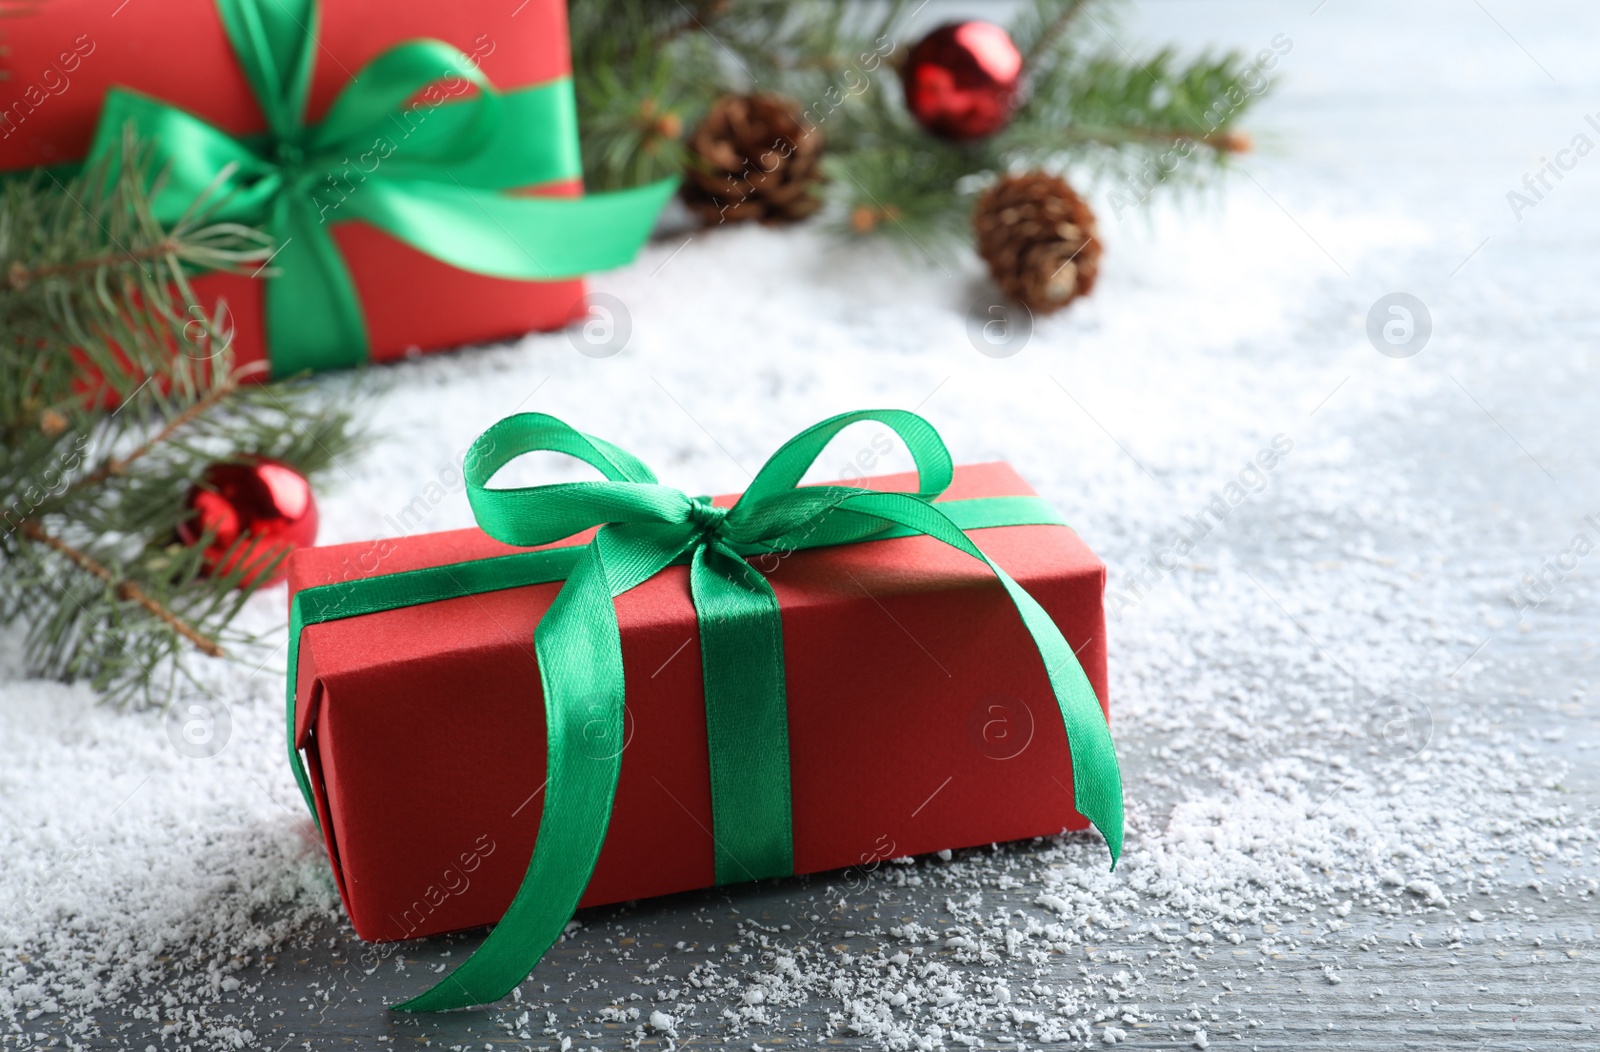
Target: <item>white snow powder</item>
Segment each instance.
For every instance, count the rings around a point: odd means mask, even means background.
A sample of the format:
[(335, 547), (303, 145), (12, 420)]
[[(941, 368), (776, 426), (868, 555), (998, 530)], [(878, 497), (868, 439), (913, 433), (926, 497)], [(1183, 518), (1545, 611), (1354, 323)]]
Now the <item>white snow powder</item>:
[[(336, 469), (320, 498), (325, 542), (382, 535), (386, 516), (448, 470), (482, 427), (518, 408), (550, 412), (641, 455), (667, 482), (698, 493), (737, 490), (776, 444), (827, 414), (872, 404), (916, 407), (939, 427), (959, 461), (1009, 458), (1108, 560), (1111, 588), (1128, 591), (1149, 557), (1277, 434), (1294, 445), (1268, 482), (1111, 625), (1112, 721), (1130, 778), (1127, 852), (1114, 874), (1090, 837), (967, 851), (878, 868), (835, 892), (815, 880), (816, 914), (796, 925), (740, 920), (738, 941), (660, 953), (604, 945), (638, 916), (569, 928), (569, 943), (629, 959), (654, 1008), (618, 997), (594, 1021), (668, 1038), (698, 1027), (724, 1040), (787, 1032), (800, 1012), (825, 1015), (830, 1034), (898, 1051), (990, 1045), (989, 1034), (1032, 1043), (1114, 1044), (1151, 1031), (1201, 1047), (1252, 1025), (1225, 1012), (1197, 969), (1223, 953), (1254, 969), (1296, 946), (1374, 946), (1377, 920), (1404, 920), (1413, 946), (1515, 936), (1507, 926), (1554, 895), (1593, 901), (1594, 818), (1569, 810), (1557, 740), (1529, 737), (1518, 716), (1560, 699), (1508, 695), (1520, 672), (1500, 643), (1466, 659), (1509, 625), (1502, 592), (1521, 572), (1400, 462), (1374, 461), (1363, 435), (1399, 434), (1453, 385), (1440, 367), (1380, 358), (1359, 333), (1369, 285), (1389, 288), (1397, 258), (1434, 260), (1434, 237), (1367, 185), (1348, 188), (1304, 162), (1277, 168), (1306, 188), (1295, 216), (1326, 236), (1326, 248), (1306, 242), (1248, 182), (1231, 184), (1220, 207), (1116, 226), (1099, 291), (1064, 315), (1040, 320), (1025, 352), (1002, 362), (976, 354), (966, 340), (964, 310), (980, 283), (970, 261), (951, 272), (874, 253), (842, 255), (819, 233), (740, 230), (650, 248), (637, 266), (596, 282), (628, 305), (635, 335), (625, 354), (602, 362), (573, 353), (564, 334), (396, 367), (376, 415), (394, 437)], [(282, 759), (281, 653), (202, 669), (207, 687), (229, 710), (228, 740), (209, 758), (180, 754), (163, 715), (100, 708), (86, 689), (20, 679), (15, 635), (0, 638), (0, 1024), (21, 1041), (45, 1026), (89, 1043), (130, 1024), (165, 1047), (250, 1048), (278, 1024), (249, 1000), (265, 960), (320, 923), (342, 923), (330, 876)], [(595, 1043), (561, 1023), (538, 971), (492, 1024), (518, 1041), (566, 1050)], [(1557, 351), (1485, 346), (1437, 332), (1459, 376), (1520, 353), (1527, 368), (1556, 368)], [(245, 627), (282, 634), (283, 593), (273, 590), (248, 605)], [(1463, 316), (1498, 292), (1472, 267), (1451, 288)], [(423, 529), (468, 525), (465, 499), (439, 503)], [(814, 477), (832, 476), (859, 437), (845, 436)], [(373, 967), (405, 969), (404, 950), (385, 950)], [(929, 908), (896, 913), (902, 890)], [(1355, 974), (1330, 965), (1321, 975), (1332, 986)], [(1515, 534), (1516, 508), (1494, 523)]]

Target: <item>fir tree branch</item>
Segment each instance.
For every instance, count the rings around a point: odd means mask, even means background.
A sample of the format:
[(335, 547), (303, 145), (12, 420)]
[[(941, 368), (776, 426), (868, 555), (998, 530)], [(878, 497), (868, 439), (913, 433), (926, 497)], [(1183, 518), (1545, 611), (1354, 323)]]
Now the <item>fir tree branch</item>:
[(247, 274), (271, 253), (263, 232), (229, 222), (210, 222), (204, 201), (170, 226), (156, 219), (149, 196), (151, 174), (137, 143), (127, 140), (115, 165), (92, 169), (66, 185), (41, 177), (0, 181), (0, 621), (21, 624), (28, 671), (69, 681), (83, 679), (115, 701), (156, 701), (183, 676), (191, 655), (225, 656), (250, 638), (231, 629), (233, 618), (283, 556), (248, 534), (218, 558), (209, 543), (182, 544), (176, 531), (191, 515), (184, 495), (214, 462), (264, 455), (311, 475), (354, 444), (349, 408), (334, 390), (298, 383), (261, 387), (233, 368), (226, 311), (220, 303), (199, 303), (188, 282), (192, 271), (227, 270)]
[(70, 545), (49, 533), (34, 521), (26, 520), (19, 525), (18, 532), (25, 538), (44, 545), (62, 555), (75, 565), (113, 587), (119, 599), (137, 604), (209, 657), (226, 657), (226, 652), (216, 641), (201, 633), (145, 592), (136, 582), (121, 577), (86, 553)]
[(1023, 56), (1023, 70), (1031, 69), (1062, 37), (1069, 27), (1093, 0), (1067, 0), (1060, 11), (1041, 28), (1036, 39), (1028, 47)]
[[(1238, 123), (1265, 91), (1265, 82), (1242, 55), (1228, 54), (1179, 59), (1169, 48), (1142, 57), (1103, 47), (1097, 27), (1114, 24), (1116, 0), (1034, 0), (1023, 4), (1008, 29), (1023, 56), (1029, 93), (1004, 132), (977, 142), (951, 143), (930, 136), (906, 114), (892, 56), (916, 38), (911, 22), (922, 7), (898, 0), (873, 7), (849, 0), (682, 0), (691, 8), (645, 0), (572, 0), (572, 39), (586, 182), (597, 188), (619, 188), (684, 170), (693, 160), (675, 132), (695, 125), (718, 94), (758, 89), (794, 98), (828, 138), (823, 167), (829, 174), (830, 221), (846, 232), (890, 235), (923, 250), (965, 239), (973, 192), (995, 173), (1023, 167), (1065, 168), (1092, 179), (1138, 174), (1150, 187), (1200, 183), (1218, 172), (1229, 155), (1250, 147)], [(1181, 165), (1153, 180), (1142, 174), (1173, 147), (1188, 142)]]
[(132, 464), (172, 437), (174, 433), (203, 416), (237, 393), (240, 378), (263, 371), (265, 365), (259, 364), (225, 378), (209, 393), (172, 416), (160, 429), (123, 456), (109, 459), (98, 469), (81, 477), (73, 484), (74, 488), (97, 485), (115, 476), (123, 475)]
[(96, 272), (125, 261), (144, 262), (166, 258), (176, 253), (182, 246), (177, 240), (167, 239), (152, 245), (131, 249), (119, 248), (111, 251), (59, 263), (29, 267), (19, 260), (13, 262), (6, 275), (12, 289), (21, 290), (41, 279)]
[(658, 32), (649, 42), (651, 48), (662, 48), (678, 37), (693, 30), (701, 32), (710, 32), (709, 22), (715, 21), (719, 14), (725, 13), (731, 5), (730, 0), (695, 0), (693, 10), (683, 6), (683, 14)]

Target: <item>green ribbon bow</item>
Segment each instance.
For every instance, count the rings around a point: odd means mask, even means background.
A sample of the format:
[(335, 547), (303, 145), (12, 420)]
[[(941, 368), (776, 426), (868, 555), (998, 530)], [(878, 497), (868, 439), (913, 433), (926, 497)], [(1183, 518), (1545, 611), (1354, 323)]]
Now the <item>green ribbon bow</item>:
[[(295, 698), (300, 634), (308, 624), (538, 582), (566, 580), (534, 634), (547, 725), (548, 777), (541, 821), (527, 874), (504, 916), (475, 954), (435, 987), (396, 1008), (432, 1011), (492, 1002), (510, 993), (562, 933), (586, 888), (605, 838), (621, 767), (621, 749), (594, 746), (623, 741), (624, 664), (614, 599), (668, 567), (687, 563), (703, 658), (717, 883), (792, 874), (793, 854), (782, 624), (775, 593), (746, 557), (901, 536), (929, 535), (985, 563), (1000, 580), (1037, 647), (1067, 731), (1076, 806), (1104, 835), (1114, 865), (1122, 846), (1123, 815), (1120, 773), (1103, 710), (1073, 651), (1044, 609), (966, 536), (964, 530), (998, 525), (1065, 524), (1055, 510), (1038, 497), (1004, 497), (933, 503), (954, 477), (951, 456), (931, 424), (909, 411), (885, 410), (841, 414), (803, 431), (774, 454), (731, 510), (666, 486), (634, 455), (544, 414), (515, 414), (490, 427), (471, 447), (464, 466), (469, 500), (483, 532), (513, 546), (545, 545), (599, 526), (591, 542), (303, 589), (291, 602), (288, 702), (289, 754), (302, 793), (315, 814), (310, 784), (296, 746)], [(832, 437), (849, 424), (872, 419), (893, 428), (911, 451), (919, 478), (917, 493), (798, 484)], [(535, 450), (565, 453), (597, 468), (606, 480), (493, 490), (485, 484), (507, 462)]]
[(330, 233), (331, 223), (361, 220), (443, 262), (474, 273), (509, 279), (553, 280), (620, 265), (632, 259), (676, 184), (672, 179), (617, 193), (570, 198), (515, 197), (502, 191), (580, 176), (571, 78), (501, 94), (481, 71), (475, 58), (437, 40), (409, 40), (382, 53), (356, 73), (317, 126), (304, 122), (317, 41), (317, 0), (215, 0), (219, 16), (268, 124), (268, 133), (242, 140), (164, 101), (124, 89), (109, 90), (88, 159), (113, 159), (126, 128), (153, 146), (155, 167), (165, 173), (152, 202), (157, 219), (168, 225), (182, 219), (202, 195), (218, 202), (213, 218), (265, 228), (277, 244), (266, 291), (266, 339), (274, 375), (355, 365), (368, 358), (368, 335), (354, 283)]

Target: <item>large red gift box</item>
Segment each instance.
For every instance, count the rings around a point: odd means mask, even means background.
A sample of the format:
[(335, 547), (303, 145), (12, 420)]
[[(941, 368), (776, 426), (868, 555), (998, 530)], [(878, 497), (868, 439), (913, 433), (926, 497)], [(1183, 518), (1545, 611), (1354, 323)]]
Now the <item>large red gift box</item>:
[[(212, 0), (119, 3), (102, 0), (52, 0), (5, 26), (7, 79), (0, 81), (0, 172), (81, 161), (88, 150), (108, 87), (122, 86), (165, 100), (239, 137), (264, 131), (264, 116), (232, 49)], [(453, 268), (361, 222), (340, 222), (331, 231), (364, 305), (372, 361), (396, 359), (411, 353), (560, 327), (582, 313), (582, 279), (531, 282), (488, 277)], [(423, 0), (322, 0), (318, 16), (316, 57), (307, 116), (310, 123), (321, 122), (335, 96), (368, 61), (399, 42), (417, 38), (441, 39), (474, 59), (501, 91), (543, 83), (571, 73), (564, 0), (528, 0), (524, 3), (454, 0), (449, 5)], [(223, 297), (235, 330), (233, 358), (239, 366), (263, 359), (263, 282), (240, 275), (210, 274), (193, 281), (195, 292), (208, 311)], [(524, 189), (543, 194), (577, 196), (582, 181), (571, 179)]]
[[(999, 582), (981, 563), (930, 537), (916, 535), (754, 558), (781, 602), (789, 728), (795, 869), (802, 873), (878, 864), (894, 857), (1053, 834), (1088, 825), (1073, 807), (1071, 762), (1061, 718), (1036, 649)], [(533, 631), (561, 587), (558, 581), (307, 625), (301, 640), (294, 735), (307, 760), (315, 803), (341, 895), (359, 936), (392, 941), (498, 922), (524, 877), (541, 818), (546, 739)], [(700, 647), (685, 565), (669, 567), (617, 599), (628, 700), (621, 774), (608, 834), (582, 904), (595, 906), (713, 885), (712, 803)], [(1062, 526), (1009, 526), (970, 530), (970, 537), (1044, 607), (1073, 649), (1105, 709), (1104, 566), (1072, 529)], [(320, 585), (501, 555), (516, 550), (472, 529), (297, 551), (289, 561), (290, 594)], [(1008, 464), (959, 466), (941, 501), (1035, 493)], [(877, 490), (915, 489), (915, 475), (851, 481)], [(585, 543), (592, 532), (559, 543)]]

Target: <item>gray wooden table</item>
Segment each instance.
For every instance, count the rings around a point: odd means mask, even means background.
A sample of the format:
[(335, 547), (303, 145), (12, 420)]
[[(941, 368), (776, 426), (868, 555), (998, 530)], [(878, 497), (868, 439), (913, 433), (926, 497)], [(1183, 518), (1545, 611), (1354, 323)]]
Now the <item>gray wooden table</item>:
[[(1348, 181), (1372, 193), (1371, 222), (1456, 223), (1460, 248), (1395, 253), (1391, 281), (1444, 291), (1459, 272), (1491, 275), (1497, 295), (1438, 314), (1437, 325), (1507, 349), (1506, 368), (1477, 373), (1477, 389), (1493, 391), (1494, 412), (1446, 387), (1423, 414), (1353, 416), (1344, 437), (1355, 447), (1355, 472), (1392, 480), (1456, 513), (1458, 528), (1442, 561), (1500, 559), (1507, 585), (1585, 510), (1600, 514), (1595, 288), (1600, 279), (1600, 160), (1562, 182), (1559, 194), (1584, 206), (1541, 204), (1519, 220), (1506, 200), (1544, 156), (1584, 129), (1582, 115), (1600, 105), (1592, 48), (1600, 36), (1600, 14), (1577, 5), (1450, 2), (1411, 5), (1305, 0), (1299, 3), (1148, 3), (1117, 34), (1128, 42), (1168, 39), (1256, 48), (1284, 32), (1296, 46), (1281, 68), (1282, 88), (1255, 123), (1266, 149), (1241, 163), (1246, 175), (1308, 237), (1326, 219), (1305, 187)], [(209, 1006), (170, 1006), (163, 1023), (188, 1011), (237, 1016), (253, 1047), (272, 1049), (664, 1047), (871, 1044), (837, 1019), (856, 992), (819, 989), (760, 1025), (729, 1022), (750, 1000), (706, 970), (737, 978), (765, 943), (805, 963), (898, 952), (888, 929), (916, 921), (937, 932), (962, 926), (961, 905), (977, 893), (984, 914), (1048, 920), (1038, 884), (1067, 847), (1030, 843), (977, 852), (979, 864), (919, 861), (920, 886), (903, 885), (894, 872), (801, 878), (588, 911), (514, 1000), (485, 1011), (418, 1018), (384, 1011), (470, 952), (480, 936), (454, 936), (384, 949), (371, 969), (341, 916), (329, 916), (284, 951), (245, 970), (240, 987)], [(1135, 1047), (1542, 1049), (1600, 1047), (1600, 943), (1597, 939), (1593, 841), (1575, 866), (1524, 892), (1483, 897), (1479, 922), (1401, 894), (1357, 905), (1339, 931), (1309, 914), (1276, 930), (1270, 946), (1187, 939), (1185, 917), (1148, 912), (1092, 942), (984, 963), (938, 941), (923, 944), (923, 957), (1006, 979), (1018, 1009), (1051, 1002), (1034, 987), (1094, 989), (1102, 1016), (1088, 1036), (1098, 1044), (1109, 1022)], [(1418, 689), (1438, 727), (1473, 723), (1510, 730), (1545, 756), (1567, 759), (1571, 828), (1592, 830), (1600, 796), (1594, 645), (1600, 614), (1586, 565), (1530, 632), (1511, 627), (1491, 640), (1494, 668), (1459, 690), (1445, 672)], [(1216, 542), (1274, 586), (1272, 565), (1305, 557), (1304, 538), (1287, 535), (1270, 502), (1238, 518)], [(1161, 751), (1174, 743), (1157, 728), (1124, 726), (1119, 742), (1128, 781), (1156, 815), (1183, 795)], [(1328, 339), (1285, 333), (1285, 348), (1360, 343), (1369, 292), (1331, 288), (1326, 309), (1295, 321)], [(183, 1039), (114, 1005), (101, 1013), (110, 1045), (177, 1048)], [(970, 1035), (979, 1048), (1022, 1048), (1037, 1043), (1033, 1028), (994, 1017)], [(654, 1011), (672, 1016), (671, 1030), (649, 1026)], [(1124, 988), (1138, 1011), (1116, 1013)]]

